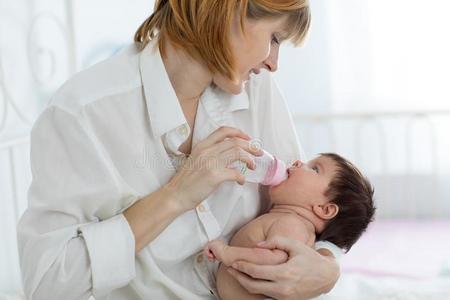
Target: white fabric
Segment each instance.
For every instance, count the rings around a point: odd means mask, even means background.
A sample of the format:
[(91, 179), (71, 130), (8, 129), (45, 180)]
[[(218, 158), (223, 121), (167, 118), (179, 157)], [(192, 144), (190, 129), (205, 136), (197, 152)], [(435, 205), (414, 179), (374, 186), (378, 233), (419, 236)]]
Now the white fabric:
[(344, 272), (331, 292), (315, 299), (320, 300), (344, 300), (353, 299), (376, 300), (422, 300), (426, 299), (439, 300), (446, 300), (450, 299), (450, 276), (441, 276), (418, 280), (418, 279), (403, 277), (377, 276), (372, 276), (361, 274)]
[(326, 249), (330, 251), (333, 255), (337, 261), (341, 261), (340, 260), (344, 254), (343, 250), (338, 247), (332, 243), (327, 241), (319, 241), (315, 243), (315, 248), (316, 250), (321, 249)]
[[(198, 207), (181, 215), (138, 255), (134, 255), (134, 237), (122, 212), (140, 198), (157, 189), (174, 175), (176, 169), (167, 152), (176, 155), (179, 146), (189, 134), (190, 130), (166, 73), (157, 47), (152, 43), (142, 52), (137, 52), (134, 46), (130, 46), (126, 51), (77, 75), (62, 87), (35, 124), (31, 137), (31, 154), (33, 181), (29, 191), (29, 207), (22, 217), (18, 226), (19, 247), (25, 292), (28, 299), (86, 299), (91, 293), (98, 299), (212, 299), (215, 265), (202, 258), (201, 251), (206, 242), (219, 237), (228, 239), (243, 225), (257, 215), (261, 207), (257, 184), (247, 183), (244, 187), (232, 182), (225, 183)], [(269, 73), (263, 72), (257, 76), (252, 76), (243, 94), (233, 97), (211, 87), (204, 92), (199, 103), (193, 135), (193, 146), (221, 125), (238, 127), (253, 137), (262, 141), (265, 149), (287, 162), (300, 158), (301, 153), (294, 127), (286, 105)]]

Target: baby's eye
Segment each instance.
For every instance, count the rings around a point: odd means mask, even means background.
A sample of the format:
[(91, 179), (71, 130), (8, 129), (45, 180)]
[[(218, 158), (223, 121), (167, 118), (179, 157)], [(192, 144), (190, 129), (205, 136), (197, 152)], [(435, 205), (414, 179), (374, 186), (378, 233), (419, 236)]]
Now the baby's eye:
[(319, 173), (319, 168), (317, 166), (313, 166), (312, 169), (317, 173)]

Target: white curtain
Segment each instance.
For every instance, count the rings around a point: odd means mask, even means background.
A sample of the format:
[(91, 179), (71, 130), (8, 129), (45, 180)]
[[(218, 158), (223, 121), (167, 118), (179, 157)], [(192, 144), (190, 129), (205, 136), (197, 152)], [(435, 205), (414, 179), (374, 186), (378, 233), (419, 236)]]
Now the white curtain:
[(450, 8), (450, 0), (432, 0), (426, 1), (408, 0), (322, 0), (311, 2), (313, 18), (311, 31), (304, 47), (297, 49), (286, 47), (282, 49), (280, 67), (277, 76), (294, 111), (301, 112), (327, 112), (417, 110), (427, 110), (450, 109), (450, 91), (448, 84), (450, 73), (450, 19), (448, 15)]
[[(308, 39), (302, 48), (283, 47), (280, 56), (280, 67), (276, 76), (293, 112), (300, 114), (296, 119), (300, 137), (307, 154), (312, 156), (320, 152), (332, 151), (340, 153), (352, 160), (366, 172), (375, 185), (380, 217), (411, 217), (450, 216), (450, 205), (447, 200), (450, 196), (450, 187), (446, 184), (450, 179), (450, 140), (447, 136), (450, 129), (450, 91), (448, 87), (450, 64), (450, 21), (448, 17), (450, 2), (445, 0), (420, 1), (416, 0), (325, 0), (310, 1), (312, 8), (312, 28)], [(319, 122), (309, 116), (322, 114)]]

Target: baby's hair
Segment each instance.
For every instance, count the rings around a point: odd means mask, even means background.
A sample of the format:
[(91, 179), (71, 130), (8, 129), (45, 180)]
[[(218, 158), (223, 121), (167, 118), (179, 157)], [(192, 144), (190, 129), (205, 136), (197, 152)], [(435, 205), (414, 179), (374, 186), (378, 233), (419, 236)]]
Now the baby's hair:
[(373, 199), (374, 189), (366, 177), (351, 163), (344, 158), (334, 153), (323, 153), (319, 155), (330, 158), (336, 163), (337, 167), (336, 173), (333, 177), (325, 194), (329, 201), (338, 205), (339, 211), (337, 215), (327, 223), (325, 229), (318, 235), (317, 239), (329, 241), (348, 252), (353, 245), (367, 228), (369, 223), (373, 221), (376, 208), (375, 208)]

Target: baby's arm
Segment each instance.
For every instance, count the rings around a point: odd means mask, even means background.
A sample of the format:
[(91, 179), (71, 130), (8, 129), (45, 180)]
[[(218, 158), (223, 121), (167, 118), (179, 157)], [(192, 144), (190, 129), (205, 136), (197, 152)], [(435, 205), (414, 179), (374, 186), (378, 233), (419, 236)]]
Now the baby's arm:
[(236, 246), (230, 246), (220, 240), (212, 241), (205, 246), (205, 255), (211, 260), (215, 258), (222, 262), (216, 275), (217, 287), (220, 298), (225, 300), (242, 299), (262, 300), (268, 298), (262, 295), (250, 294), (230, 274), (226, 272), (226, 266), (230, 266), (234, 262), (238, 260), (244, 260), (258, 265), (279, 264), (287, 262), (288, 256), (286, 252), (278, 249), (271, 250), (254, 247), (256, 241), (278, 235), (299, 239), (300, 235), (302, 241), (307, 241), (311, 236), (308, 232), (303, 222), (296, 217), (292, 217), (288, 215), (277, 219), (271, 224), (266, 222), (266, 226), (252, 222), (248, 224), (243, 228), (234, 236), (231, 244)]
[[(220, 240), (216, 240), (207, 244), (204, 249), (205, 254), (210, 261), (216, 259), (223, 263), (227, 266), (231, 266), (233, 262), (240, 260), (262, 265), (271, 265), (280, 264), (286, 262), (288, 258), (287, 253), (281, 250), (275, 249), (272, 250), (254, 247), (239, 247), (227, 245), (227, 244)], [(315, 235), (308, 231), (304, 223), (295, 216), (286, 215), (273, 222), (264, 234), (267, 240), (275, 236), (281, 236), (291, 238), (302, 242), (310, 246), (314, 245)]]
[(252, 248), (231, 246), (227, 245), (224, 241), (220, 240), (215, 240), (205, 245), (204, 252), (210, 261), (216, 259), (218, 260), (227, 266), (231, 266), (235, 261), (242, 260), (256, 264), (263, 264), (272, 265), (279, 264), (283, 263), (287, 261), (287, 254), (283, 251), (275, 249), (273, 250), (258, 248)]

